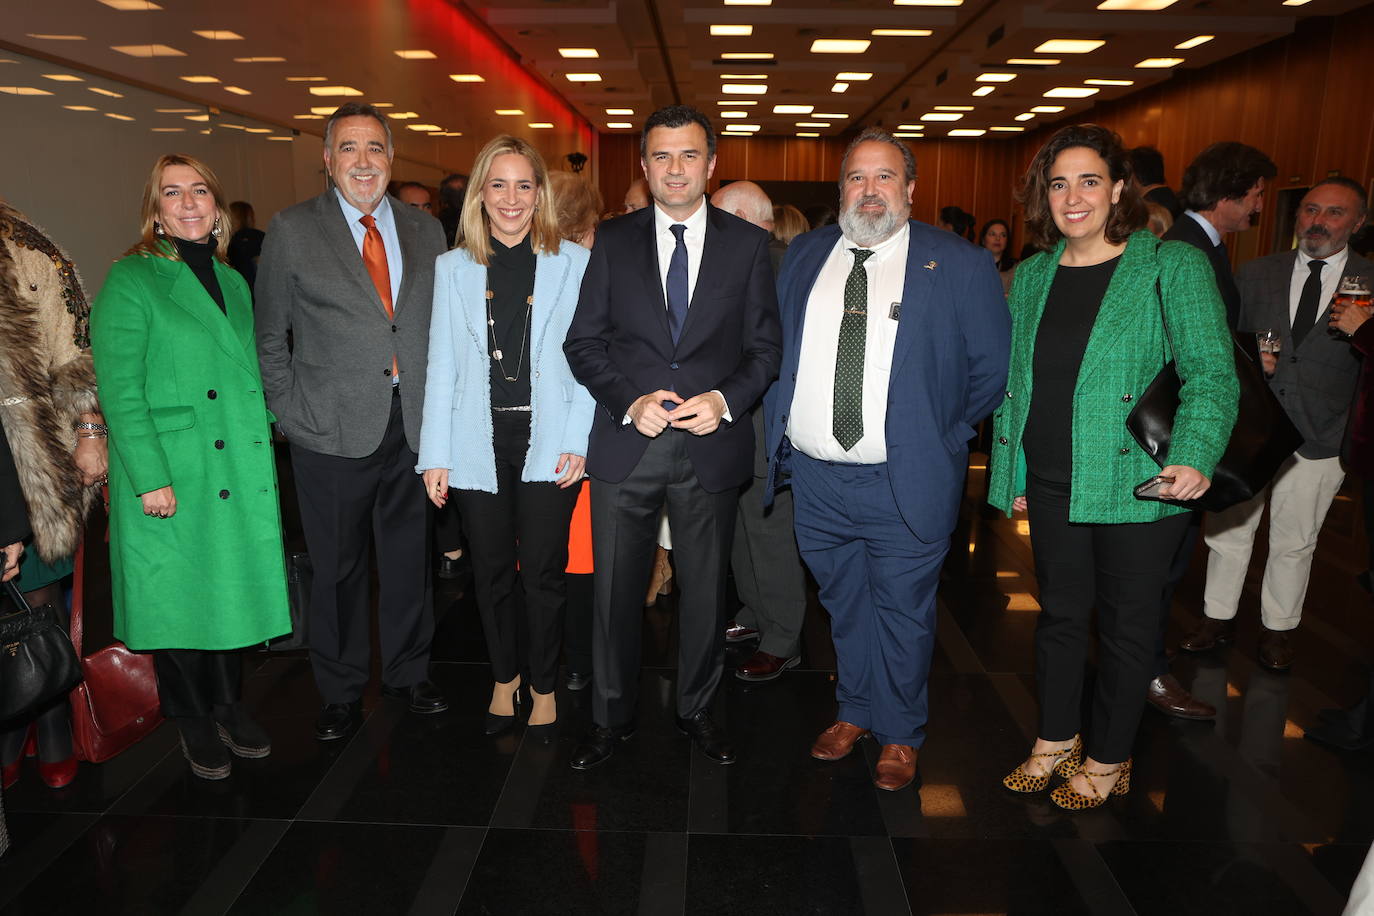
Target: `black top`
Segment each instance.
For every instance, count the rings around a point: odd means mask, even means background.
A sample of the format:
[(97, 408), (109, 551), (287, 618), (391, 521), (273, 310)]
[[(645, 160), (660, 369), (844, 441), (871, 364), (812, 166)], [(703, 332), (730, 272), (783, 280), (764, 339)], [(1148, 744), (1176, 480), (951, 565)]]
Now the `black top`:
[(181, 257), (190, 268), (223, 313), (227, 314), (224, 297), (217, 278), (213, 270), (215, 247), (213, 238), (204, 243), (193, 242), (175, 237), (173, 240)]
[[(491, 402), (493, 407), (529, 406), (531, 397), (530, 376), (530, 319), (532, 309), (529, 302), (533, 294), (536, 268), (536, 260), (528, 234), (521, 242), (510, 249), (494, 238), (490, 239), (492, 252), (487, 271), (487, 288), (493, 296), (487, 301), (494, 324), (488, 326), (487, 347), (491, 365)], [(490, 356), (494, 350), (500, 350), (502, 356), (500, 361)], [(514, 377), (516, 381), (508, 381), (506, 376)]]
[(255, 282), (257, 267), (257, 261), (261, 254), (265, 233), (255, 228), (244, 227), (235, 232), (231, 238), (228, 246), (227, 257), (229, 264), (243, 276), (248, 283), (251, 290)]
[(1033, 360), (1032, 399), (1022, 441), (1029, 473), (1045, 481), (1068, 484), (1071, 480), (1073, 396), (1082, 360), (1102, 301), (1119, 260), (1119, 256), (1099, 264), (1083, 267), (1059, 266), (1051, 286), (1037, 333)]

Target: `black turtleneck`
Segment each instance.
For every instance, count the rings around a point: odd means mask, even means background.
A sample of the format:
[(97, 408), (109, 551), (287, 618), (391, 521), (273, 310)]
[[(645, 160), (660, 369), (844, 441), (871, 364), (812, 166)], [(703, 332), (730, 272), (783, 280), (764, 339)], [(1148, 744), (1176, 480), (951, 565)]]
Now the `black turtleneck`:
[[(533, 295), (536, 266), (536, 259), (528, 233), (522, 241), (509, 248), (493, 237), (491, 241), (492, 252), (487, 271), (487, 282), (492, 298), (488, 301), (496, 344), (503, 354), (502, 364), (492, 358), (491, 365), (492, 407), (522, 406), (531, 404), (530, 372), (532, 356), (530, 352), (531, 329), (529, 325), (530, 307), (527, 300)], [(501, 371), (501, 364), (507, 373), (517, 381), (508, 381)], [(487, 342), (488, 351), (493, 348), (490, 333)]]
[(182, 259), (189, 267), (222, 312), (227, 314), (225, 302), (221, 288), (213, 269), (215, 246), (213, 237), (202, 243), (194, 242), (179, 238), (172, 239)]

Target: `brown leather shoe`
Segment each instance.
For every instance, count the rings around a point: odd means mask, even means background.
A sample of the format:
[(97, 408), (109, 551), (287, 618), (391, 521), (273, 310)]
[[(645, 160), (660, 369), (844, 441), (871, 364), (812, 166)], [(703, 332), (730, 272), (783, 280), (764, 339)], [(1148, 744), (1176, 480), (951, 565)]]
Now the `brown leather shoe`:
[(910, 785), (914, 779), (916, 766), (917, 750), (908, 745), (890, 744), (883, 747), (875, 769), (874, 784), (877, 788), (888, 791), (898, 791)]
[(1288, 631), (1276, 631), (1262, 626), (1258, 649), (1258, 660), (1264, 667), (1274, 671), (1288, 671), (1296, 654)]
[(1200, 720), (1213, 719), (1216, 715), (1216, 708), (1194, 697), (1170, 673), (1151, 680), (1148, 686), (1146, 699), (1149, 704), (1159, 711), (1167, 715), (1185, 719)]
[(1206, 652), (1218, 646), (1231, 644), (1234, 640), (1234, 620), (1219, 620), (1204, 616), (1198, 626), (1180, 642), (1180, 649), (1191, 652)]
[(755, 628), (748, 627), (738, 623), (734, 620), (729, 620), (725, 629), (725, 641), (729, 643), (734, 643), (744, 641), (755, 638), (759, 636), (759, 631)]
[(737, 678), (749, 682), (761, 682), (773, 680), (779, 676), (786, 670), (799, 664), (799, 656), (780, 657), (757, 650), (751, 657), (739, 666), (735, 673)]
[(856, 742), (868, 734), (867, 730), (843, 721), (837, 721), (818, 736), (810, 752), (813, 758), (826, 761), (836, 761), (848, 756)]

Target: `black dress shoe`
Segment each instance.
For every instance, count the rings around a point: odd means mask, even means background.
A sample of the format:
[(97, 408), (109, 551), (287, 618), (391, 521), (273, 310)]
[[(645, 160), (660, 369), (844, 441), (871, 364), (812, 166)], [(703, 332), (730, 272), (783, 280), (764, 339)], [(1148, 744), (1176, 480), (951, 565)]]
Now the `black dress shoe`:
[(458, 580), (471, 575), (472, 569), (469, 554), (465, 551), (462, 555), (456, 559), (450, 558), (444, 554), (440, 554), (437, 572), (439, 578), (447, 580)]
[(430, 681), (426, 680), (410, 687), (394, 687), (383, 684), (382, 695), (390, 699), (402, 699), (407, 701), (410, 711), (419, 714), (434, 714), (448, 710), (448, 702)]
[(594, 727), (577, 746), (570, 762), (572, 768), (578, 770), (587, 770), (603, 763), (611, 757), (617, 744), (628, 740), (634, 733), (634, 726), (631, 724), (617, 727)]
[(361, 702), (355, 701), (351, 703), (340, 703), (326, 704), (321, 711), (315, 723), (315, 732), (317, 739), (324, 741), (336, 740), (346, 737), (356, 730), (361, 720)]
[(584, 689), (591, 683), (592, 677), (590, 674), (586, 674), (574, 671), (570, 671), (567, 677), (565, 685), (569, 691), (578, 691)]
[(723, 729), (711, 719), (709, 712), (703, 709), (687, 718), (677, 718), (678, 730), (691, 738), (693, 743), (706, 757), (719, 764), (730, 764), (736, 761), (735, 751)]

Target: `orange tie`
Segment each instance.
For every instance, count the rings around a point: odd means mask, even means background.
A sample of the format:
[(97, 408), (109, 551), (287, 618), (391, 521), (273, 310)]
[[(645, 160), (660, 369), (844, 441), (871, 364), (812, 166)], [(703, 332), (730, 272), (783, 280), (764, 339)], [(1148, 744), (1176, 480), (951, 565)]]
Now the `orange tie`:
[[(394, 312), (388, 264), (384, 244), (372, 214), (365, 214), (360, 220), (366, 230), (362, 253), (364, 263), (389, 319), (394, 318)], [(399, 377), (397, 359), (393, 354), (393, 378)]]

